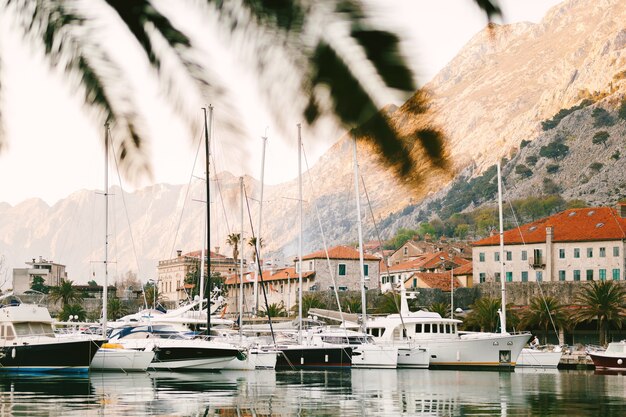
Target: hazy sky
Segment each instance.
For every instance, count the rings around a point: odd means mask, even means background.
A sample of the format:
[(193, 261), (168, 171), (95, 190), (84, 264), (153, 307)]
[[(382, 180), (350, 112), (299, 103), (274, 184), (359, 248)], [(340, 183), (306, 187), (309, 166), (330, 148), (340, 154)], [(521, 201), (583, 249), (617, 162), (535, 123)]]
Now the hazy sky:
[[(41, 60), (27, 48), (0, 17), (0, 46), (3, 50), (1, 109), (9, 144), (0, 155), (0, 200), (14, 205), (28, 198), (38, 197), (51, 204), (79, 189), (101, 189), (103, 181), (102, 127), (84, 114), (81, 106), (82, 98), (73, 96), (73, 91), (57, 76), (49, 74)], [(369, 0), (384, 24), (404, 34), (406, 51), (422, 85), (453, 58), (461, 47), (487, 23), (484, 17), (471, 0)], [(218, 170), (228, 170), (239, 176), (243, 171), (259, 179), (261, 137), (267, 129), (269, 136), (266, 161), (266, 183), (276, 183), (297, 176), (297, 160), (295, 156), (295, 120), (293, 138), (279, 136), (257, 95), (250, 93), (254, 89), (251, 77), (241, 76), (235, 84), (236, 103), (245, 117), (241, 124), (248, 133), (248, 139), (242, 143), (251, 156), (238, 164), (223, 158), (220, 152), (216, 153)], [(180, 120), (170, 114), (168, 106), (161, 102), (154, 91), (149, 89), (140, 102), (151, 106), (147, 122), (151, 127), (150, 145), (154, 182), (188, 183), (196, 151), (192, 141), (199, 139), (190, 137)], [(523, 21), (539, 22), (549, 8), (561, 1), (557, 0), (502, 0), (504, 23)], [(310, 163), (338, 139), (341, 132), (329, 131), (324, 138), (308, 145)], [(220, 138), (219, 112), (216, 108), (216, 140)], [(148, 185), (148, 180), (134, 186)], [(125, 189), (132, 189), (131, 185), (124, 183)], [(302, 133), (307, 147), (306, 132)]]

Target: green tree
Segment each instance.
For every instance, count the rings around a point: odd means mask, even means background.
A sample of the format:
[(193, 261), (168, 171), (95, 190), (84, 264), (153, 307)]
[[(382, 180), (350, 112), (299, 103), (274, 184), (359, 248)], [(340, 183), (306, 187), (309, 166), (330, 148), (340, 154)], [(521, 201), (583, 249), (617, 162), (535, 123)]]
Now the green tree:
[(436, 303), (432, 303), (428, 308), (428, 312), (429, 311), (439, 314), (442, 317), (450, 317), (450, 305), (449, 303), (441, 302), (434, 302)]
[(88, 286), (93, 287), (97, 287), (98, 285), (96, 281), (95, 280), (92, 280), (88, 281)]
[(593, 126), (597, 128), (604, 127), (609, 127), (614, 125), (615, 121), (608, 111), (600, 107), (596, 107), (592, 112), (592, 116), (594, 120)]
[(159, 305), (162, 300), (163, 302), (163, 297), (155, 283), (149, 280), (144, 286), (144, 292), (148, 308), (155, 308)]
[(556, 164), (548, 164), (546, 167), (546, 172), (550, 174), (553, 174), (558, 172), (560, 168), (560, 165)]
[[(256, 255), (256, 250), (257, 238), (255, 237), (251, 237), (248, 242), (248, 244), (252, 249), (252, 260), (255, 264), (257, 260)], [(264, 246), (265, 248), (265, 243), (263, 239), (264, 238), (260, 238), (259, 243), (259, 252)]]
[(58, 318), (61, 321), (69, 321), (69, 316), (77, 316), (78, 318), (72, 321), (83, 321), (87, 318), (87, 314), (83, 307), (79, 304), (64, 304)]
[(82, 300), (82, 296), (73, 285), (73, 282), (70, 280), (62, 280), (60, 285), (57, 287), (51, 287), (49, 293), (49, 299), (55, 303), (61, 300), (62, 306), (70, 304), (76, 304)]
[(383, 294), (377, 301), (377, 305), (375, 306), (375, 310), (377, 314), (395, 314), (399, 313), (400, 303), (400, 294), (390, 291)]
[(575, 302), (579, 305), (579, 309), (573, 313), (572, 320), (576, 322), (588, 322), (597, 321), (597, 328), (599, 332), (599, 342), (602, 346), (606, 344), (610, 328), (613, 327), (621, 329), (626, 316), (626, 310), (624, 307), (624, 299), (626, 296), (626, 288), (612, 281), (593, 281), (581, 287), (579, 292), (575, 297)]
[(526, 163), (531, 166), (535, 166), (538, 161), (538, 157), (535, 155), (530, 155), (526, 157)]
[(34, 275), (32, 281), (30, 288), (35, 291), (37, 291), (41, 293), (46, 294), (49, 292), (49, 288), (45, 283), (45, 279), (38, 275)]
[(523, 312), (520, 323), (522, 329), (531, 330), (536, 329), (540, 329), (542, 333), (543, 344), (547, 344), (547, 339), (549, 331), (553, 328), (553, 324), (557, 329), (567, 327), (569, 322), (569, 318), (565, 312), (564, 306), (554, 297), (546, 296), (548, 297), (536, 297), (531, 300), (528, 309)]
[(278, 303), (271, 303), (268, 307), (263, 309), (259, 311), (259, 316), (263, 317), (267, 316), (274, 317), (283, 317), (287, 316), (287, 312), (285, 307), (282, 301)]
[(468, 235), (470, 226), (468, 225), (470, 224), (460, 224), (455, 227), (454, 232), (454, 236), (462, 240), (466, 239)]
[(521, 164), (516, 166), (515, 171), (516, 174), (523, 178), (527, 178), (531, 176), (532, 176), (532, 170), (531, 170), (525, 165)]
[[(303, 317), (307, 317), (309, 309), (314, 308), (319, 308), (324, 309), (328, 307), (323, 300), (321, 294), (314, 292), (310, 292), (306, 293), (303, 293), (302, 298), (302, 311)], [(299, 307), (297, 303), (292, 308), (295, 312), (299, 312)]]
[(362, 305), (360, 296), (355, 295), (351, 295), (344, 298), (341, 302), (343, 312), (357, 314), (361, 313)]
[(544, 178), (543, 181), (543, 190), (545, 194), (549, 195), (553, 194), (557, 194), (561, 191), (561, 187), (552, 180), (549, 178)]
[(115, 297), (117, 298), (112, 298), (108, 299), (107, 308), (107, 320), (116, 320), (122, 317), (127, 314), (127, 310), (119, 298)]
[(622, 99), (618, 111), (618, 117), (623, 120), (626, 120), (626, 99)]
[(539, 155), (543, 157), (549, 158), (555, 160), (560, 160), (564, 158), (569, 152), (569, 147), (566, 145), (558, 141), (554, 141), (545, 146), (542, 146), (540, 149)]
[[(463, 324), (464, 328), (490, 332), (494, 332), (498, 330), (500, 326), (500, 320), (498, 312), (501, 307), (501, 299), (485, 297), (477, 300), (474, 304), (469, 306), (471, 310), (467, 315)], [(519, 322), (519, 319), (512, 309), (512, 305), (507, 304), (506, 315), (508, 329), (515, 328)]]
[(594, 135), (592, 139), (592, 143), (595, 144), (600, 144), (604, 145), (605, 149), (607, 146), (607, 141), (610, 135), (607, 131), (599, 131), (594, 134)]
[(239, 245), (241, 242), (241, 235), (238, 233), (232, 233), (228, 235), (226, 242), (228, 245), (232, 247), (232, 255), (234, 260), (237, 261), (239, 256)]
[(604, 165), (605, 164), (603, 164), (599, 162), (594, 162), (589, 165), (589, 167), (590, 169), (596, 172), (597, 172), (601, 171)]

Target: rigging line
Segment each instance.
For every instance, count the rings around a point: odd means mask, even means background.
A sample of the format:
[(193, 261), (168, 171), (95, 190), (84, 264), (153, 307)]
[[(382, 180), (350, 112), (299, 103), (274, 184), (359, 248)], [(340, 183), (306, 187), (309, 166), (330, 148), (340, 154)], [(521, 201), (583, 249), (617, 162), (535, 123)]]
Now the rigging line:
[[(536, 281), (540, 292), (541, 298), (543, 302), (547, 312), (554, 331), (558, 340), (558, 332), (551, 313), (540, 281)], [(513, 218), (518, 230), (523, 247), (528, 248), (526, 243), (518, 220), (513, 206), (510, 198), (506, 200), (511, 210)], [(502, 188), (506, 193), (506, 189), (504, 183), (502, 183)], [(501, 277), (501, 279), (505, 279), (505, 277)]]
[[(216, 161), (214, 156), (212, 156), (213, 162), (213, 167), (215, 179), (215, 182), (217, 186), (223, 213), (226, 225), (227, 231), (227, 235), (231, 235), (231, 229), (229, 223), (227, 214), (225, 206), (223, 192), (222, 194), (221, 182), (218, 177), (216, 167)], [(218, 232), (218, 236), (219, 238), (219, 234)]]
[[(260, 278), (267, 314), (271, 334), (274, 345), (276, 345), (275, 335), (274, 334), (270, 311), (268, 303), (265, 285), (263, 285), (263, 275), (261, 267), (260, 257), (259, 251), (260, 241), (258, 245), (254, 245), (255, 255), (256, 255), (257, 267), (259, 272), (258, 277)], [(244, 186), (244, 193), (247, 209), (250, 224), (251, 232), (251, 238), (255, 238), (253, 223), (245, 185)]]
[[(196, 167), (196, 163), (199, 155), (202, 143), (202, 137), (205, 128), (204, 127), (198, 138), (198, 144), (196, 154), (193, 163), (188, 183), (186, 188), (185, 197), (183, 201), (183, 204), (177, 226), (173, 237), (172, 246), (169, 255), (170, 260), (172, 258), (175, 250), (176, 243), (182, 222), (183, 215), (185, 211), (186, 206), (191, 188), (191, 183), (194, 177), (193, 173)], [(210, 252), (209, 255), (210, 258)]]
[[(363, 177), (361, 174), (361, 180), (370, 212), (380, 247), (383, 248), (381, 236), (375, 219), (371, 203), (365, 182)], [(406, 332), (406, 327), (403, 318), (400, 306), (398, 304), (398, 300), (395, 296), (396, 292), (394, 287), (392, 284), (391, 288), (394, 295), (393, 300), (395, 306), (398, 312), (401, 322), (403, 328)], [(383, 251), (383, 260), (388, 278), (390, 275), (390, 273), (388, 265), (384, 255), (384, 249)], [(400, 284), (404, 287), (404, 281), (400, 276)]]
[[(317, 202), (312, 199), (312, 200), (321, 234), (329, 272), (332, 280), (334, 292), (339, 311), (342, 324), (344, 324), (344, 328), (346, 329), (346, 338), (347, 336), (347, 329), (343, 313), (338, 294), (338, 288), (335, 277), (334, 270), (331, 265), (330, 260), (326, 239)], [(312, 179), (305, 150), (302, 143), (302, 152), (304, 159), (308, 178), (311, 189), (313, 189)], [(302, 263), (300, 259), (301, 264), (300, 266), (302, 269)]]

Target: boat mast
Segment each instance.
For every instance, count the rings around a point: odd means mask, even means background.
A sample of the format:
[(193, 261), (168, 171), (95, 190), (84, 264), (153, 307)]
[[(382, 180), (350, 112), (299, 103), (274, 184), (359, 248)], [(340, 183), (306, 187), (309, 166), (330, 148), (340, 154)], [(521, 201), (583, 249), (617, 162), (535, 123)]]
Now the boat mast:
[(239, 241), (240, 249), (239, 257), (240, 267), (240, 272), (239, 276), (240, 280), (239, 297), (239, 304), (238, 308), (239, 312), (239, 330), (240, 342), (243, 337), (242, 328), (243, 320), (243, 277), (244, 273), (243, 258), (244, 260), (243, 254), (244, 218), (244, 190), (243, 177), (239, 177), (240, 187), (241, 211), (241, 229)]
[(362, 315), (362, 321), (361, 326), (363, 332), (366, 332), (366, 324), (367, 312), (365, 286), (364, 265), (363, 242), (361, 218), (359, 182), (359, 176), (357, 156), (357, 145), (356, 138), (353, 134), (354, 168), (355, 188), (357, 223), (359, 246), (359, 261), (360, 273), (361, 293)]
[(209, 123), (207, 127), (207, 113), (206, 108), (203, 108), (205, 129), (205, 158), (206, 192), (206, 238), (208, 250), (207, 259), (207, 287), (205, 291), (207, 294), (207, 337), (210, 333), (211, 327), (211, 258), (210, 219), (210, 155), (210, 132), (212, 128), (213, 118), (213, 106), (209, 104)]
[(105, 219), (105, 237), (104, 260), (104, 265), (105, 271), (104, 275), (103, 296), (103, 307), (102, 312), (103, 316), (102, 325), (102, 334), (105, 338), (107, 334), (108, 298), (108, 187), (108, 162), (109, 158), (108, 154), (109, 148), (109, 127), (108, 122), (105, 125), (105, 152), (104, 175)]
[(502, 196), (501, 181), (501, 168), (499, 160), (497, 166), (498, 196), (499, 222), (499, 231), (500, 253), (500, 270), (501, 292), (501, 333), (506, 333), (506, 300), (505, 277), (504, 252), (503, 222)]
[[(259, 213), (259, 218), (255, 244), (256, 254), (257, 257), (260, 256), (261, 242), (262, 209), (263, 203), (264, 179), (265, 152), (266, 148), (267, 136), (262, 137), (263, 142), (262, 151), (261, 175), (260, 180), (261, 181), (260, 188)], [(258, 314), (258, 300), (259, 296), (258, 287), (259, 274), (262, 272), (257, 269), (255, 274), (254, 287), (254, 315)]]
[(201, 257), (200, 274), (200, 278), (199, 289), (198, 294), (200, 299), (199, 302), (199, 307), (198, 311), (201, 312), (203, 305), (204, 286), (205, 274), (205, 258), (206, 254), (205, 250), (207, 233), (206, 230), (207, 227), (206, 222), (206, 213), (203, 220), (203, 226), (202, 232), (203, 236), (202, 241)]
[(302, 292), (303, 276), (302, 271), (303, 267), (302, 256), (303, 215), (302, 177), (301, 160), (302, 145), (301, 134), (301, 124), (297, 124), (298, 132), (298, 174), (299, 200), (299, 230), (298, 253), (298, 260), (299, 264), (298, 273), (299, 278), (298, 301), (298, 343), (302, 345)]

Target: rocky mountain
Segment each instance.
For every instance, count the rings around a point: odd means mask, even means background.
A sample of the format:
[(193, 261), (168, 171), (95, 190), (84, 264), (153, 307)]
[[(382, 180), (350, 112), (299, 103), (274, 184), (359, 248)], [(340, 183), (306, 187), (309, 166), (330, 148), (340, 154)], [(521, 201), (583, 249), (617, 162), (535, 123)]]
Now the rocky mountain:
[[(371, 212), (382, 227), (382, 238), (388, 237), (399, 227), (414, 227), (417, 220), (437, 215), (448, 193), (456, 184), (481, 175), (496, 161), (506, 157), (504, 172), (508, 199), (558, 192), (566, 199), (581, 198), (592, 204), (611, 204), (626, 195), (626, 180), (623, 165), (625, 122), (620, 116), (626, 85), (626, 2), (615, 0), (569, 0), (553, 8), (539, 24), (492, 25), (476, 35), (426, 87), (400, 107), (388, 106), (384, 111), (401, 131), (409, 131), (417, 125), (433, 125), (443, 130), (448, 138), (446, 151), (450, 161), (450, 172), (435, 171), (426, 161), (416, 169), (422, 180), (419, 187), (409, 187), (382, 166), (373, 148), (364, 141), (359, 141), (358, 159), (369, 202), (362, 198), (362, 213), (366, 238), (376, 238)], [(67, 264), (70, 278), (81, 283), (99, 275), (103, 250), (103, 196), (82, 189), (51, 207), (39, 200), (28, 200), (14, 207), (0, 203), (0, 252), (9, 268), (23, 266), (24, 261), (40, 256)], [(157, 261), (173, 256), (176, 250), (191, 251), (202, 245), (203, 204), (203, 183), (194, 183), (189, 190), (183, 185), (156, 185), (125, 195), (117, 188), (112, 199), (110, 251), (119, 274), (138, 269), (142, 279), (154, 278)], [(342, 137), (304, 176), (304, 251), (322, 248), (321, 223), (328, 245), (357, 241), (351, 137)], [(297, 180), (264, 188), (262, 231), (266, 256), (285, 260), (297, 253), (298, 233)], [(212, 208), (212, 247), (220, 246), (223, 253), (230, 253), (224, 237), (240, 230), (239, 180), (226, 172), (218, 174)], [(259, 182), (246, 176), (245, 182), (254, 228), (258, 227)], [(430, 108), (429, 117), (417, 119), (411, 113), (418, 99), (427, 95)], [(544, 150), (556, 144), (566, 145), (568, 151), (555, 157)], [(490, 202), (489, 196), (454, 208), (460, 211)], [(249, 219), (245, 213), (246, 235), (250, 235)], [(411, 151), (419, 154), (424, 151), (416, 144)], [(606, 132), (606, 140), (597, 140), (599, 132)]]

